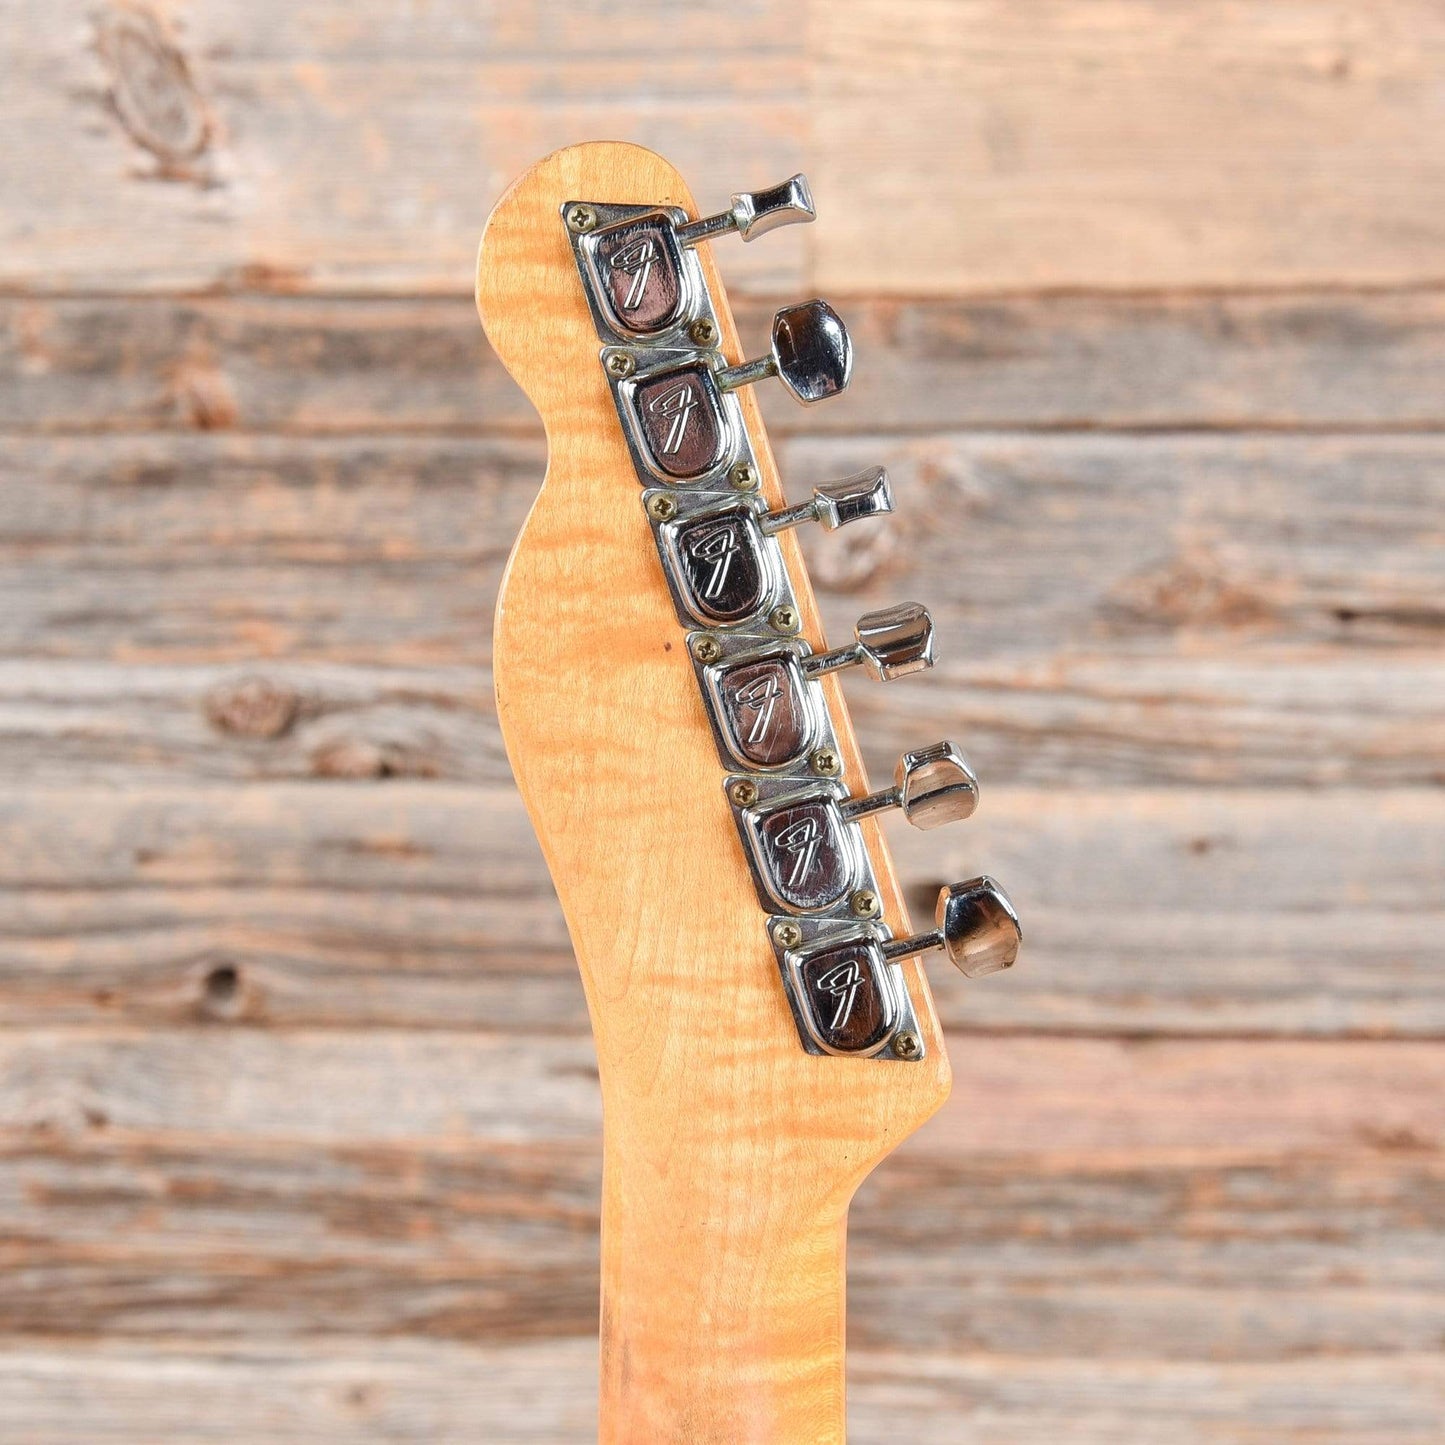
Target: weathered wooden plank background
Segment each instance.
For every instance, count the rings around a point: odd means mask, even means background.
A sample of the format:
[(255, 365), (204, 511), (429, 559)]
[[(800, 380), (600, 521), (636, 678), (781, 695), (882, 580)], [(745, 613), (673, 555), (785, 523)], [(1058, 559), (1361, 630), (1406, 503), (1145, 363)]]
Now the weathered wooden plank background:
[(1445, 1405), (1445, 545), (1445, 17), (1437, 3), (912, 0), (621, 4), (10, 0), (0, 22), (0, 1438), (8, 1442), (582, 1442), (591, 1432), (598, 1117), (585, 1015), (561, 923), (503, 761), (489, 691), (489, 615), (505, 551), (541, 473), (539, 428), (482, 343), (468, 295), (475, 238), (501, 184), (551, 146), (594, 135), (634, 138), (671, 153), (709, 201), (802, 167), (814, 175), (823, 221), (723, 256), (750, 335), (780, 299), (821, 289), (846, 301), (860, 360), (852, 396), (816, 415), (770, 405), (790, 478), (886, 460), (903, 502), (890, 527), (812, 547), (831, 623), (904, 590), (934, 605), (948, 657), (931, 679), (851, 695), (871, 759), (948, 731), (971, 747), (988, 787), (980, 820), (946, 839), (897, 839), (911, 889), (985, 865), (1008, 881), (1030, 923), (1026, 964), (1009, 980), (938, 988), (959, 1071), (955, 1102), (859, 1196), (852, 1261), (854, 1434), (865, 1443), (1437, 1442)]

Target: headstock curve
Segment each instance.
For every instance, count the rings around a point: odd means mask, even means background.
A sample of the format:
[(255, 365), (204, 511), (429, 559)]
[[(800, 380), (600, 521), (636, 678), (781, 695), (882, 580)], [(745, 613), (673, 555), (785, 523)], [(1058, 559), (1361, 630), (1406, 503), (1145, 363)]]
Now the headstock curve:
[[(561, 822), (576, 818), (553, 798), (556, 750), (573, 757), (584, 751), (615, 782), (625, 778), (636, 835), (612, 838), (613, 855), (647, 856), (649, 839), (668, 838), (675, 863), (666, 884), (624, 888), (629, 899), (646, 898), (628, 932), (687, 938), (686, 954), (709, 962), (695, 976), (665, 980), (675, 1009), (683, 982), (694, 999), (719, 996), (716, 957), (743, 960), (772, 1005), (751, 997), (746, 1018), (721, 1015), (713, 1033), (694, 1024), (685, 1043), (692, 1073), (735, 1052), (740, 1031), (751, 1033), (749, 1053), (767, 1044), (772, 1066), (793, 1077), (819, 1112), (833, 1114), (828, 1133), (848, 1137), (846, 1188), (944, 1100), (949, 1073), (925, 979), (916, 964), (905, 967), (907, 994), (927, 1058), (908, 1067), (866, 1070), (800, 1052), (729, 813), (690, 662), (639, 504), (640, 492), (599, 358), (598, 334), (579, 280), (562, 214), (576, 199), (700, 214), (679, 174), (661, 158), (638, 147), (602, 142), (563, 150), (534, 166), (499, 202), (483, 238), (478, 271), (478, 305), (492, 345), (541, 413), (549, 444), (549, 471), (509, 564), (497, 621), (495, 665), (503, 730), (573, 932), (598, 1036), (605, 1090), (618, 1065), (601, 1047), (633, 1013), (603, 980), (617, 978), (616, 965), (603, 959), (615, 939), (613, 918), (595, 942), (596, 902)], [(731, 391), (752, 448), (757, 497), (770, 514), (789, 509), (754, 397)], [(776, 535), (811, 658), (830, 658), (796, 540), (783, 531)], [(858, 825), (875, 872), (882, 915), (901, 937), (910, 927), (879, 828), (866, 817)], [(837, 680), (819, 673), (846, 781), (866, 792), (864, 771)], [(709, 245), (689, 249), (699, 263), (718, 327), (720, 356), (744, 354)], [(548, 709), (546, 695), (555, 682), (569, 694), (568, 723)], [(648, 717), (622, 706), (619, 697), (651, 698)], [(657, 786), (660, 758), (672, 763), (665, 797)], [(813, 1083), (818, 1067), (831, 1067), (823, 1097)], [(795, 1103), (788, 1109), (787, 1130), (801, 1128)], [(654, 997), (639, 1013), (664, 1019)], [(627, 973), (635, 990), (642, 964), (635, 958)], [(641, 993), (653, 996), (664, 981), (660, 974)], [(597, 725), (611, 714), (615, 736)]]

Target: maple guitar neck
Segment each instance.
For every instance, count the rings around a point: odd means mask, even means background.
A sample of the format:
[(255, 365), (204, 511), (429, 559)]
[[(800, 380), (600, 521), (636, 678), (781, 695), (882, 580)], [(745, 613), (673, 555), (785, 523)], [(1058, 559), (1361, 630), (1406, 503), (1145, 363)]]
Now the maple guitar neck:
[(613, 1445), (831, 1445), (844, 1440), (844, 1228), (849, 1199), (870, 1169), (944, 1102), (950, 1074), (919, 953), (939, 946), (971, 974), (1010, 965), (1019, 939), (1011, 906), (987, 878), (945, 890), (935, 932), (912, 934), (878, 819), (892, 808), (922, 827), (972, 812), (977, 783), (951, 744), (903, 755), (894, 788), (869, 792), (839, 677), (853, 665), (885, 678), (931, 662), (931, 630), (922, 609), (889, 609), (861, 621), (854, 645), (826, 648), (793, 524), (840, 525), (892, 506), (882, 473), (859, 474), (789, 509), (750, 385), (774, 373), (804, 401), (842, 389), (851, 355), (841, 324), (821, 302), (780, 311), (769, 355), (746, 362), (712, 252), (712, 238), (812, 216), (801, 177), (704, 218), (673, 167), (632, 145), (597, 142), (560, 151), (533, 166), (498, 202), (481, 241), (478, 307), (493, 347), (542, 415), (550, 448), (547, 475), (512, 553), (498, 606), (493, 647), (499, 718), (514, 771), (557, 888), (587, 993), (604, 1107), (600, 1439)]

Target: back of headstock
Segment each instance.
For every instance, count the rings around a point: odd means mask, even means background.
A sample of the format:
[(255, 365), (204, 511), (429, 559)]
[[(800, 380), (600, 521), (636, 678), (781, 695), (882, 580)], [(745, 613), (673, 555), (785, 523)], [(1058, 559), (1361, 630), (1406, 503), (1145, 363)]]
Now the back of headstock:
[(941, 899), (938, 933), (912, 936), (877, 815), (896, 807), (921, 827), (969, 815), (978, 793), (967, 763), (947, 744), (904, 755), (894, 787), (869, 793), (838, 675), (855, 663), (884, 678), (931, 663), (931, 623), (915, 605), (870, 615), (848, 647), (826, 648), (793, 526), (861, 521), (892, 508), (886, 477), (875, 468), (786, 505), (750, 384), (776, 374), (805, 402), (842, 390), (852, 357), (844, 328), (821, 301), (783, 309), (761, 359), (728, 363), (743, 353), (708, 242), (730, 230), (749, 237), (812, 211), (801, 177), (703, 220), (678, 174), (656, 154), (628, 145), (596, 142), (555, 153), (527, 172), (498, 203), (482, 240), (476, 299), (491, 343), (543, 416), (549, 444), (549, 471), (509, 563), (497, 614), (494, 661), (502, 733), (566, 915), (589, 1001), (605, 1107), (602, 1439), (620, 1441), (841, 1441), (843, 1223), (850, 1195), (873, 1165), (944, 1102), (950, 1077), (918, 951), (942, 945), (968, 973), (1011, 965), (1019, 936), (1008, 900), (987, 880), (972, 880)]

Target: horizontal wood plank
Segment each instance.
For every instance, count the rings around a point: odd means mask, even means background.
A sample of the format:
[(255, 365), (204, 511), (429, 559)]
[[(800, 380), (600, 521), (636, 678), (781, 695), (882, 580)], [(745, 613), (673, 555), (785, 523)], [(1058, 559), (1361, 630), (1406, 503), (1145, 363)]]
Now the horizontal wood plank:
[(1445, 20), (1429, 0), (1399, 0), (1366, 9), (1338, 0), (1181, 7), (1166, 0), (1012, 6), (985, 0), (919, 0), (902, 23), (890, 0), (815, 1), (816, 91), (829, 99), (814, 121), (813, 165), (821, 194), (848, 196), (817, 234), (817, 278), (824, 291), (955, 293), (1069, 287), (1244, 287), (1440, 282), (1445, 207), (1445, 160), (1425, 139), (1439, 130), (1442, 114), (1438, 76), (1445, 50)]
[[(596, 1140), (601, 1118), (589, 1041), (538, 1034), (523, 1041), (501, 1032), (458, 1031), (78, 1028), (0, 1032), (0, 1121), (7, 1143), (85, 1141), (266, 1144), (369, 1148), (412, 1145), (461, 1150), (543, 1141)], [(1438, 1151), (1445, 1126), (1445, 1054), (1431, 1042), (1390, 1041), (1057, 1039), (1013, 1035), (962, 1038), (951, 1047), (957, 1082), (952, 1098), (909, 1149), (950, 1159), (1106, 1162), (1110, 1159), (1258, 1162), (1284, 1152), (1317, 1157), (1331, 1150)]]
[(1445, 1370), (1437, 1354), (1425, 1353), (1383, 1357), (1312, 1359), (1271, 1363), (1085, 1359), (1061, 1364), (992, 1356), (937, 1356), (861, 1354), (853, 1358), (851, 1415), (863, 1445), (902, 1436), (919, 1445), (1025, 1445), (1067, 1440), (1072, 1445), (1157, 1445), (1162, 1439), (1185, 1445), (1409, 1445), (1433, 1440), (1445, 1400)]
[(540, 434), (540, 422), (483, 338), (470, 294), (447, 298), (329, 298), (263, 295), (170, 297), (2, 298), (0, 306), (0, 427), (9, 432), (185, 429), (315, 433), (430, 429), (491, 433), (521, 430)]
[[(1433, 647), (1445, 625), (1440, 599), (1445, 573), (1438, 520), (1444, 495), (1434, 438), (999, 435), (936, 436), (865, 444), (865, 455), (888, 464), (902, 503), (890, 526), (859, 538), (808, 535), (810, 568), (827, 593), (847, 592), (851, 606), (907, 591), (928, 601), (946, 597), (955, 611), (953, 656), (1020, 656), (1035, 634), (1075, 661), (1102, 652), (1138, 656), (1162, 651), (1201, 660), (1217, 650), (1236, 658), (1319, 657), (1327, 647)], [(796, 487), (858, 459), (858, 440), (809, 437), (784, 446)], [(848, 610), (835, 600), (824, 612), (827, 626)]]
[[(1119, 0), (1079, 24), (1062, 5), (1028, 18), (981, 1), (916, 5), (904, 27), (881, 0), (818, 7), (809, 27), (787, 5), (759, 5), (729, 15), (653, 5), (615, 9), (585, 25), (555, 27), (542, 7), (430, 6), (423, 21), (399, 25), (383, 6), (311, 6), (303, 22), (277, 6), (194, 5), (170, 24), (107, 5), (94, 19), (78, 4), (30, 4), (17, 17), (29, 40), (2, 77), (9, 130), (27, 139), (7, 152), (3, 283), (12, 287), (158, 289), (241, 281), (294, 289), (461, 290), (486, 207), (509, 179), (545, 150), (585, 134), (613, 134), (667, 149), (704, 194), (717, 196), (806, 165), (826, 207), (816, 238), (816, 280), (826, 290), (961, 291), (1059, 287), (1438, 283), (1441, 164), (1424, 140), (1438, 122), (1431, 69), (1443, 43), (1437, 14), (1422, 0), (1396, 0), (1375, 20), (1334, 0), (1312, 0), (1281, 19), (1269, 6), (1243, 6), (1211, 19), (1152, 0)], [(733, 257), (740, 277), (800, 285), (805, 240), (786, 234)], [(126, 216), (128, 247), (114, 245), (114, 217)]]
[[(1445, 293), (1010, 297), (986, 301), (851, 298), (843, 307), (857, 354), (852, 390), (845, 404), (802, 411), (773, 388), (764, 399), (773, 432), (1058, 427), (1357, 427), (1439, 429), (1445, 422)], [(31, 432), (185, 429), (319, 433), (430, 429), (469, 433), (537, 432), (537, 418), (484, 342), (470, 298), (346, 298), (251, 295), (190, 297), (0, 298), (0, 431)], [(774, 308), (791, 298), (741, 296), (735, 307), (744, 338), (760, 344)]]
[[(930, 678), (880, 691), (861, 685), (850, 690), (850, 706), (875, 772), (891, 771), (893, 752), (911, 737), (952, 735), (965, 745), (989, 778), (1026, 786), (1434, 786), (1440, 781), (1445, 670), (1438, 659), (1413, 650), (1390, 656), (1343, 647), (1321, 657), (1124, 657), (1067, 654), (1050, 661), (969, 658), (958, 650), (968, 625), (934, 596), (933, 613), (947, 652)], [(0, 777), (15, 783), (124, 785), (416, 778), (505, 786), (510, 783), (486, 666), (378, 667), (269, 659), (251, 663), (0, 661)], [(839, 598), (828, 602), (841, 638), (858, 603)]]
[(582, 1339), (560, 1339), (542, 1344), (490, 1346), (437, 1341), (384, 1340), (308, 1343), (289, 1340), (275, 1346), (197, 1342), (66, 1344), (60, 1349), (21, 1341), (0, 1347), (0, 1433), (30, 1445), (74, 1445), (79, 1438), (100, 1445), (153, 1445), (160, 1440), (202, 1445), (363, 1445), (475, 1445), (479, 1441), (524, 1445), (581, 1445), (596, 1438), (596, 1342)]
[[(1110, 650), (1135, 655), (1214, 643), (1235, 656), (1297, 646), (1434, 647), (1440, 630), (1440, 437), (1128, 436), (1001, 434), (793, 439), (781, 449), (796, 492), (865, 456), (891, 465), (901, 506), (886, 528), (810, 538), (812, 569), (821, 588), (855, 606), (902, 584), (959, 613), (970, 657)], [(120, 438), (13, 439), (0, 459), (4, 488), (5, 646), (20, 655), (239, 658), (292, 655), (374, 663), (484, 660), (497, 575), (544, 466), (541, 446), (529, 440), (389, 437), (305, 439), (152, 435)]]
[[(710, 203), (723, 207), (731, 190), (768, 183), (802, 167), (807, 97), (799, 85), (802, 37), (787, 3), (758, 3), (718, 13), (653, 0), (562, 20), (547, 4), (441, 3), (403, 14), (383, 0), (239, 7), (213, 0), (176, 8), (25, 0), (8, 17), (25, 42), (0, 52), (0, 117), (12, 142), (0, 157), (0, 286), (24, 291), (189, 289), (221, 285), (400, 293), (469, 291), (478, 237), (492, 203), (516, 175), (546, 152), (586, 136), (607, 135), (667, 150)], [(801, 238), (787, 234), (732, 258), (739, 274), (774, 287), (796, 287), (804, 253)]]
[[(1438, 532), (1442, 440), (1432, 437), (983, 435), (793, 439), (783, 449), (797, 488), (874, 456), (891, 464), (903, 508), (887, 527), (808, 540), (830, 633), (844, 637), (858, 611), (912, 592), (935, 610), (944, 662), (931, 676), (881, 692), (860, 685), (851, 694), (874, 758), (891, 749), (900, 715), (921, 728), (962, 728), (988, 772), (1025, 781), (1436, 785), (1441, 775), (1441, 546)], [(23, 657), (0, 674), (0, 722), (11, 743), (0, 769), (135, 763), (142, 771), (234, 777), (406, 773), (499, 780), (503, 775), (486, 679), (491, 612), (509, 538), (530, 503), (544, 459), (529, 438), (144, 436), (12, 439), (3, 452), (0, 645)], [(269, 746), (216, 737), (215, 698), (265, 664), (279, 669), (266, 686), (295, 695)], [(48, 665), (66, 659), (140, 667), (136, 673)], [(962, 559), (952, 528), (967, 532)]]
[[(112, 1019), (157, 1023), (196, 1020), (333, 1027), (372, 1023), (445, 1028), (460, 1024), (581, 1032), (586, 1020), (565, 930), (519, 801), (511, 791), (394, 780), (382, 787), (303, 784), (157, 788), (140, 791), (11, 787), (0, 808), (0, 1024), (21, 1028)], [(987, 870), (1002, 879), (1029, 921), (1023, 961), (1010, 977), (974, 985), (937, 973), (937, 1002), (950, 1029), (1439, 1036), (1445, 1031), (1441, 944), (1445, 928), (1437, 882), (1445, 868), (1445, 803), (1428, 793), (1034, 791), (997, 787), (967, 827), (946, 835), (892, 829), (895, 853), (916, 917), (928, 917), (938, 884)]]
[[(106, 1445), (151, 1445), (159, 1439), (222, 1445), (361, 1445), (383, 1439), (398, 1445), (471, 1445), (479, 1439), (542, 1445), (583, 1445), (595, 1436), (595, 1342), (569, 1339), (515, 1345), (473, 1345), (446, 1341), (288, 1342), (285, 1348), (187, 1341), (47, 1347), (42, 1343), (0, 1345), (0, 1428), (29, 1445), (72, 1445), (77, 1436)], [(915, 1445), (1036, 1445), (1039, 1440), (1068, 1438), (1072, 1445), (1155, 1445), (1163, 1437), (1182, 1445), (1424, 1445), (1435, 1440), (1445, 1399), (1445, 1376), (1437, 1355), (1299, 1360), (1286, 1362), (1059, 1361), (979, 1355), (925, 1356), (854, 1349), (849, 1356), (850, 1434), (862, 1445), (904, 1436)]]
[[(595, 1324), (597, 1092), (574, 1043), (530, 1037), (520, 1050), (493, 1036), (362, 1031), (343, 1035), (89, 1031), (0, 1037), (0, 1205), (10, 1284), (0, 1301), (0, 1332), (229, 1337), (420, 1334), (466, 1341), (588, 1334)], [(975, 1039), (955, 1043), (959, 1087), (943, 1115), (866, 1184), (853, 1210), (852, 1337), (858, 1346), (1060, 1357), (1258, 1360), (1430, 1349), (1445, 1325), (1438, 1229), (1442, 1196), (1442, 1059), (1433, 1045), (1212, 1043)]]

